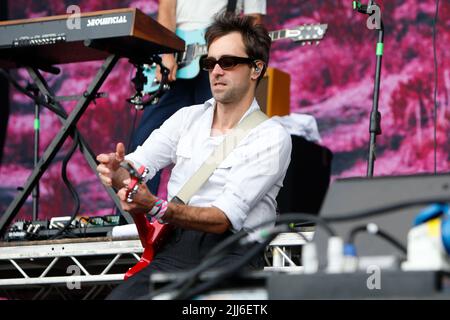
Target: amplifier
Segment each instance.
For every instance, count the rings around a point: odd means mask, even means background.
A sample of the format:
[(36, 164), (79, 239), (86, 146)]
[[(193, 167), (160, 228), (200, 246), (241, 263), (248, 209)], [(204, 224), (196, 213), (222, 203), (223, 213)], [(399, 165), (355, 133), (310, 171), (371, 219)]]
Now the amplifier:
[(267, 116), (282, 116), (290, 114), (290, 76), (289, 74), (278, 69), (269, 67), (260, 82), (256, 90), (256, 98), (263, 112), (265, 112)]

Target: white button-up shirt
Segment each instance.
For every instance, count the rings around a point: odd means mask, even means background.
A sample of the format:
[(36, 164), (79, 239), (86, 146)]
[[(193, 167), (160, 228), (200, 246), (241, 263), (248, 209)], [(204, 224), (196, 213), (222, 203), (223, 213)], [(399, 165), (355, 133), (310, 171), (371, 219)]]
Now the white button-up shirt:
[[(241, 230), (252, 231), (259, 223), (276, 218), (276, 197), (282, 185), (289, 164), (292, 145), (290, 136), (284, 128), (272, 119), (268, 119), (251, 130), (217, 168), (208, 180), (189, 201), (188, 205), (200, 207), (216, 207), (223, 211), (231, 223), (233, 232)], [(176, 196), (182, 187), (210, 155), (217, 145), (221, 143), (225, 136), (211, 136), (211, 130), (215, 105), (215, 100), (211, 99), (200, 105), (196, 105), (180, 109), (158, 129), (152, 132), (148, 139), (132, 153), (126, 156), (126, 159), (132, 161), (136, 167), (143, 165), (150, 169), (148, 178), (152, 177), (161, 169), (173, 163), (175, 164), (168, 183), (168, 200)], [(250, 107), (244, 115), (241, 120), (254, 111), (260, 109), (255, 98)]]

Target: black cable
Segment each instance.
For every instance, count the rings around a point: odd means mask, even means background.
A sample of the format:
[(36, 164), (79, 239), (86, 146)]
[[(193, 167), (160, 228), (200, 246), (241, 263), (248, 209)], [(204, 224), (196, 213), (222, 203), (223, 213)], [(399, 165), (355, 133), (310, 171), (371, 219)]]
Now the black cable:
[[(266, 235), (266, 239), (262, 242), (255, 242), (253, 247), (239, 260), (233, 265), (229, 265), (225, 268), (217, 270), (218, 273), (209, 281), (200, 284), (189, 291), (189, 288), (202, 276), (199, 274), (193, 278), (178, 291), (174, 299), (188, 299), (203, 292), (208, 290), (234, 274), (246, 266), (258, 253), (263, 252), (273, 239), (280, 233), (289, 231), (291, 228), (289, 224), (285, 224), (272, 228), (270, 232)], [(306, 242), (309, 241), (302, 235)]]
[(139, 299), (141, 300), (152, 299), (156, 296), (173, 291), (178, 287), (187, 283), (191, 283), (191, 280), (205, 270), (206, 270), (218, 262), (219, 262), (226, 253), (225, 249), (235, 243), (239, 240), (248, 235), (245, 231), (240, 231), (227, 238), (218, 244), (208, 253), (200, 264), (192, 269), (181, 275), (180, 277), (164, 287), (156, 291), (144, 296)]
[(388, 233), (380, 229), (379, 226), (376, 226), (377, 229), (373, 231), (369, 231), (369, 229), (368, 225), (362, 225), (356, 227), (352, 229), (349, 235), (347, 243), (350, 244), (354, 245), (355, 241), (356, 235), (362, 232), (366, 232), (373, 235), (378, 236), (384, 239), (395, 247), (397, 248), (406, 255), (407, 253), (407, 248), (399, 241), (394, 237)]
[[(226, 255), (228, 251), (226, 249), (241, 240), (243, 237), (248, 236), (247, 232), (242, 230), (230, 236), (211, 249), (198, 266), (188, 271), (179, 278), (157, 291), (143, 297), (141, 299), (150, 299), (163, 293), (170, 292), (187, 282), (190, 282), (190, 280), (209, 268), (219, 261), (222, 257)], [(285, 213), (273, 220), (266, 221), (255, 226), (254, 229), (258, 229), (275, 222), (279, 224), (281, 223), (285, 223), (289, 224), (293, 222), (304, 221), (314, 222), (319, 225), (323, 226), (326, 231), (332, 236), (336, 236), (336, 233), (332, 227), (328, 225), (326, 221), (318, 216), (306, 213)]]
[[(410, 200), (396, 203), (391, 205), (379, 207), (374, 209), (365, 210), (361, 212), (354, 214), (344, 214), (332, 217), (322, 219), (327, 223), (337, 223), (366, 218), (377, 215), (381, 215), (390, 213), (392, 211), (414, 206), (421, 205), (426, 205), (430, 203), (445, 203), (450, 201), (450, 196), (448, 197), (439, 197), (417, 200), (412, 201)], [(386, 240), (392, 243), (396, 242), (401, 246), (395, 245), (398, 247), (405, 253), (405, 249), (402, 244), (392, 237), (388, 239), (389, 235), (383, 232), (379, 235), (386, 238)]]
[[(295, 221), (308, 221), (308, 223), (314, 222), (319, 225), (320, 225), (332, 236), (336, 236), (336, 232), (328, 224), (324, 219), (318, 216), (306, 213), (284, 213), (273, 220), (269, 220), (258, 225), (253, 228), (256, 229), (261, 228), (274, 222), (279, 223), (289, 223)], [(205, 257), (205, 258), (216, 255), (223, 251), (227, 247), (242, 238), (242, 235), (247, 235), (246, 231), (240, 231), (227, 238), (213, 248)]]
[(356, 236), (358, 233), (367, 231), (367, 225), (359, 225), (361, 226), (354, 227), (350, 232), (347, 239), (346, 243), (350, 244), (354, 244), (355, 240), (354, 240)]
[[(350, 220), (360, 219), (370, 217), (376, 215), (386, 214), (391, 211), (401, 209), (407, 207), (427, 204), (435, 202), (446, 202), (450, 201), (450, 197), (438, 197), (434, 198), (411, 201), (406, 201), (373, 209), (366, 210), (356, 214), (351, 214), (343, 215), (327, 218), (320, 218), (314, 215), (301, 213), (283, 214), (278, 222), (282, 222), (287, 221), (292, 222), (298, 220), (304, 221), (310, 219), (312, 223), (313, 221), (324, 227), (331, 236), (336, 236), (336, 234), (329, 224), (334, 222), (335, 223), (344, 222)], [(168, 290), (174, 289), (188, 279), (203, 271), (205, 269), (209, 268), (212, 264), (208, 257), (216, 255), (222, 252), (225, 248), (239, 240), (246, 235), (239, 232), (229, 237), (212, 249), (199, 266), (186, 273), (184, 277), (183, 276), (167, 286), (161, 289), (156, 293), (146, 296), (151, 297), (158, 295), (161, 291), (165, 292)], [(266, 224), (274, 222), (272, 220), (255, 227), (255, 229), (259, 228)], [(384, 232), (382, 236), (387, 235)]]
[(387, 214), (391, 211), (397, 210), (413, 206), (422, 205), (426, 205), (430, 203), (444, 203), (450, 201), (450, 196), (445, 197), (440, 197), (417, 200), (411, 200), (400, 202), (390, 205), (379, 207), (378, 208), (365, 210), (355, 214), (345, 214), (332, 217), (322, 218), (327, 223), (336, 223), (359, 219), (366, 218), (376, 215), (380, 215)]
[(437, 113), (438, 105), (437, 101), (438, 81), (438, 64), (437, 60), (436, 37), (436, 29), (438, 20), (439, 0), (436, 0), (436, 7), (434, 20), (433, 27), (433, 45), (434, 67), (434, 174), (437, 174)]
[[(73, 143), (71, 147), (63, 160), (62, 165), (62, 178), (64, 183), (67, 187), (73, 198), (75, 205), (74, 211), (71, 216), (71, 220), (50, 239), (55, 239), (59, 237), (62, 233), (67, 233), (68, 228), (76, 217), (80, 207), (80, 200), (78, 194), (76, 190), (70, 182), (67, 177), (67, 165), (69, 161), (73, 155), (76, 149), (80, 144), (80, 138), (78, 130), (76, 127), (71, 129), (73, 133), (72, 135)], [(63, 119), (67, 119), (67, 115), (65, 113), (46, 101), (42, 100), (30, 93), (18, 83), (15, 79), (11, 77), (9, 73), (4, 70), (0, 68), (0, 74), (8, 80), (14, 87), (17, 90), (31, 99), (36, 104), (41, 105), (47, 108), (56, 114)], [(73, 235), (76, 235), (71, 232)]]
[(406, 255), (407, 253), (407, 249), (404, 245), (391, 235), (386, 232), (379, 229), (376, 234), (377, 235), (381, 237), (396, 247)]
[(62, 169), (61, 171), (62, 179), (64, 183), (70, 192), (74, 201), (75, 206), (71, 215), (71, 218), (64, 227), (53, 236), (52, 239), (59, 237), (61, 235), (69, 228), (76, 217), (76, 215), (79, 211), (80, 207), (80, 201), (79, 196), (76, 190), (69, 180), (67, 176), (67, 166), (69, 161), (73, 155), (77, 148), (79, 144), (79, 137), (78, 132), (75, 131), (74, 134), (73, 142), (69, 150), (64, 158), (62, 162)]
[(306, 243), (312, 242), (302, 233), (301, 228), (300, 230), (296, 229), (296, 230), (298, 234), (305, 242)]
[[(190, 288), (199, 280), (201, 273), (197, 273), (196, 275), (188, 279), (182, 287), (177, 293), (174, 299), (184, 299), (184, 294), (189, 291)], [(263, 241), (264, 245), (261, 250), (264, 250), (270, 242), (275, 236), (281, 232), (285, 232), (289, 230), (289, 226), (285, 224), (280, 227), (280, 226), (272, 228), (269, 234), (266, 235), (267, 237), (265, 241)], [(244, 266), (248, 262), (256, 255), (251, 255), (250, 259), (246, 259), (250, 253), (246, 253), (238, 262), (239, 265)], [(214, 261), (218, 262), (226, 253), (219, 255), (216, 253), (211, 257), (214, 257)], [(229, 270), (235, 270), (232, 268), (230, 269), (229, 265), (224, 272), (226, 275)], [(217, 276), (216, 279), (224, 279), (221, 277)], [(241, 265), (240, 261), (244, 261), (244, 264)], [(241, 238), (240, 242), (242, 245), (242, 238)], [(255, 242), (259, 245), (261, 243)], [(220, 272), (219, 275), (223, 275)]]
[(209, 281), (206, 281), (193, 288), (190, 290), (184, 290), (179, 292), (175, 298), (176, 299), (189, 299), (208, 290), (212, 288), (230, 276), (234, 274), (243, 268), (248, 263), (258, 254), (266, 248), (277, 234), (273, 234), (272, 236), (262, 243), (256, 243), (247, 253), (244, 258), (237, 261), (234, 265), (228, 266), (225, 268), (218, 274)]
[(295, 227), (306, 227), (304, 226), (309, 227), (311, 226), (311, 223), (309, 222), (303, 222), (299, 223), (295, 223)]

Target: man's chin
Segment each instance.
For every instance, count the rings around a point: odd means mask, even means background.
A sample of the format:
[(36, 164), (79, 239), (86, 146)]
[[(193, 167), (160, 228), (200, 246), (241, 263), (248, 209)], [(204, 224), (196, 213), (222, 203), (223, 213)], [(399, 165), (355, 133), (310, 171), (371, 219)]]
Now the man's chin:
[(217, 102), (221, 103), (226, 104), (234, 101), (233, 100), (228, 94), (224, 94), (223, 92), (218, 93), (213, 91), (212, 94), (216, 102)]

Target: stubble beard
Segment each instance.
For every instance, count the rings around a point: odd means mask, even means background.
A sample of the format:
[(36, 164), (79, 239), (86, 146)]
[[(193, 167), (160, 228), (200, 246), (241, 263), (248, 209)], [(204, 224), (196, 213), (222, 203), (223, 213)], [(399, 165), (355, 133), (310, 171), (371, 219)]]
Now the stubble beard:
[(245, 94), (247, 90), (247, 88), (241, 87), (232, 87), (230, 88), (225, 89), (227, 90), (222, 90), (218, 92), (214, 92), (214, 90), (212, 90), (213, 96), (216, 101), (222, 104), (231, 104), (237, 102), (241, 99), (242, 99)]

